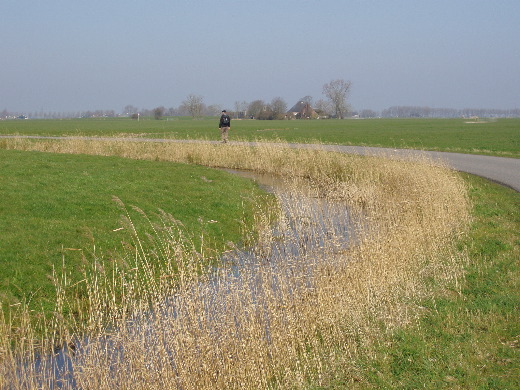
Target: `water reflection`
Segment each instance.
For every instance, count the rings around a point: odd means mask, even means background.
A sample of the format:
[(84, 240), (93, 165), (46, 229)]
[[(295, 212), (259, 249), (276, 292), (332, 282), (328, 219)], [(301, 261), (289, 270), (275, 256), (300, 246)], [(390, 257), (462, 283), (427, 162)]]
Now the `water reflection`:
[[(76, 388), (76, 376), (88, 367), (94, 356), (102, 356), (107, 374), (126, 368), (124, 343), (119, 340), (137, 339), (142, 343), (143, 353), (157, 349), (157, 340), (170, 340), (172, 335), (163, 333), (175, 328), (177, 319), (193, 316), (189, 302), (199, 302), (201, 310), (192, 321), (195, 327), (203, 327), (215, 341), (227, 337), (231, 328), (235, 329), (236, 336), (240, 337), (242, 324), (235, 318), (228, 318), (231, 306), (249, 305), (262, 322), (264, 339), (268, 345), (271, 341), (270, 322), (267, 307), (273, 300), (283, 302), (305, 289), (312, 289), (314, 272), (323, 264), (331, 261), (334, 253), (345, 251), (355, 239), (354, 221), (345, 204), (326, 201), (313, 195), (311, 190), (304, 193), (296, 188), (294, 181), (274, 176), (242, 171), (229, 171), (235, 174), (254, 180), (264, 189), (276, 195), (282, 212), (272, 230), (268, 240), (253, 248), (233, 250), (224, 254), (220, 266), (212, 269), (194, 286), (181, 294), (170, 297), (153, 311), (141, 312), (128, 319), (125, 329), (113, 329), (112, 336), (94, 339), (86, 338), (58, 351), (53, 355), (37, 359), (30, 370), (28, 363), (23, 364), (19, 373), (31, 372), (37, 376), (38, 387), (55, 388)], [(175, 371), (185, 352), (181, 348), (176, 348), (174, 343), (161, 346), (166, 356), (162, 362)], [(231, 293), (241, 291), (240, 303)]]

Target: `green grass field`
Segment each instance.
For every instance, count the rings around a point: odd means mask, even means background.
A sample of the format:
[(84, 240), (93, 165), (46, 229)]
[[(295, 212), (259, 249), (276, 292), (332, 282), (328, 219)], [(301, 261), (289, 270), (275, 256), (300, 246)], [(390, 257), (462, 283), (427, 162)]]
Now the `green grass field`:
[[(212, 233), (217, 246), (240, 237), (237, 219), (243, 212), (234, 207), (242, 201), (241, 195), (256, 191), (251, 184), (221, 172), (199, 167), (168, 163), (133, 161), (111, 157), (75, 156), (1, 150), (0, 138), (0, 265), (2, 272), (0, 280), (1, 298), (4, 304), (13, 304), (27, 291), (34, 293), (34, 302), (52, 302), (52, 286), (47, 278), (53, 264), (60, 266), (63, 254), (80, 264), (81, 252), (63, 248), (93, 250), (92, 235), (99, 250), (109, 250), (121, 244), (119, 217), (123, 211), (110, 199), (116, 194), (127, 205), (137, 205), (150, 214), (162, 208), (184, 222), (197, 235), (201, 228), (198, 219), (220, 221), (206, 226)], [(471, 262), (466, 266), (466, 277), (452, 294), (433, 297), (420, 303), (425, 313), (416, 323), (396, 330), (382, 339), (376, 359), (367, 358), (353, 362), (359, 369), (359, 381), (338, 373), (328, 388), (401, 388), (512, 389), (520, 387), (519, 345), (520, 329), (518, 314), (520, 302), (518, 265), (520, 261), (520, 193), (465, 174), (473, 207), (473, 222), (468, 236), (461, 239), (460, 246), (469, 249)], [(329, 143), (421, 149), (484, 154), (520, 158), (520, 118), (473, 124), (460, 120), (375, 119), (371, 120), (319, 121), (234, 121), (230, 139), (252, 140), (257, 138), (298, 142), (320, 141)], [(89, 136), (132, 135), (157, 138), (200, 138), (217, 140), (219, 136), (215, 119), (191, 120), (117, 120), (66, 120), (0, 121), (0, 134), (43, 135), (85, 135)]]
[[(474, 124), (464, 119), (378, 119), (356, 120), (302, 120), (280, 121), (236, 120), (232, 121), (231, 140), (255, 140), (259, 139), (306, 143), (317, 141), (332, 144), (373, 146), (397, 148), (404, 148), (491, 155), (520, 158), (520, 118), (488, 121), (484, 120)], [(118, 135), (160, 138), (196, 139), (219, 140), (218, 118), (196, 120), (169, 118), (162, 120), (145, 119), (138, 122), (127, 118), (113, 119), (37, 120), (12, 120), (0, 122), (0, 134), (40, 135), (53, 136), (65, 135), (98, 136), (114, 136)]]
[[(121, 242), (130, 240), (128, 233), (117, 229), (121, 227), (121, 216), (125, 213), (111, 197), (118, 197), (130, 211), (131, 215), (138, 216), (130, 207), (136, 206), (151, 217), (161, 209), (179, 219), (196, 240), (204, 229), (207, 242), (216, 250), (222, 250), (226, 241), (240, 241), (240, 219), (252, 217), (252, 211), (248, 206), (248, 199), (260, 192), (251, 182), (227, 173), (198, 166), (161, 162), (140, 161), (122, 158), (12, 151), (0, 150), (0, 229), (2, 233), (0, 243), (0, 288), (1, 300), (4, 305), (15, 304), (25, 297), (31, 300), (33, 308), (54, 303), (54, 288), (49, 278), (53, 265), (60, 272), (63, 257), (69, 269), (77, 270), (82, 262), (82, 256), (93, 257), (94, 247), (99, 257), (121, 249)], [(147, 231), (141, 221), (138, 228)], [(144, 219), (136, 218), (136, 223)]]

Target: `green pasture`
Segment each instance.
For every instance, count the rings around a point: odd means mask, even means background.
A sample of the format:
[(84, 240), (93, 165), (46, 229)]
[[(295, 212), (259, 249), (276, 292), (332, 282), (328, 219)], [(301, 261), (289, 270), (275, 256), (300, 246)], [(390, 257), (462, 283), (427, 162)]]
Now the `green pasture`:
[(110, 258), (110, 253), (121, 251), (122, 243), (132, 241), (127, 229), (121, 230), (121, 216), (127, 213), (112, 197), (117, 197), (125, 205), (143, 236), (149, 227), (147, 222), (131, 207), (136, 206), (157, 223), (159, 208), (179, 220), (192, 235), (196, 244), (203, 230), (206, 242), (215, 250), (222, 250), (227, 241), (238, 242), (241, 238), (241, 221), (252, 217), (252, 196), (261, 192), (253, 183), (222, 171), (196, 166), (163, 162), (140, 161), (114, 157), (103, 157), (0, 150), (0, 296), (3, 306), (15, 304), (24, 298), (31, 300), (33, 309), (55, 302), (54, 288), (49, 278), (55, 266), (60, 275), (63, 260), (79, 279), (83, 255), (90, 261), (96, 257)]
[[(121, 228), (120, 217), (124, 212), (111, 197), (118, 196), (139, 220), (131, 205), (137, 205), (152, 217), (159, 207), (182, 221), (196, 238), (204, 228), (216, 248), (222, 248), (225, 242), (240, 240), (240, 218), (251, 217), (251, 211), (245, 199), (259, 190), (251, 183), (223, 172), (195, 166), (161, 162), (135, 161), (118, 158), (0, 150), (0, 298), (3, 305), (16, 304), (27, 292), (35, 308), (44, 305), (48, 309), (53, 301), (53, 287), (47, 276), (65, 260), (80, 269), (83, 254), (88, 257), (117, 250), (128, 237)], [(452, 292), (436, 294), (418, 303), (424, 313), (416, 322), (384, 336), (376, 355), (367, 353), (365, 358), (353, 362), (359, 374), (354, 380), (342, 372), (330, 374), (335, 378), (326, 386), (309, 388), (404, 388), (512, 389), (520, 387), (519, 323), (520, 203), (519, 193), (470, 175), (465, 175), (473, 208), (473, 222), (468, 235), (461, 238), (460, 247), (469, 251), (471, 260), (466, 266), (466, 276)], [(484, 154), (520, 158), (520, 119), (504, 119), (467, 124), (464, 119), (374, 119), (368, 120), (286, 121), (233, 121), (231, 139), (250, 140), (258, 139), (297, 142), (314, 142), (421, 149)], [(217, 118), (200, 120), (182, 119), (160, 120), (38, 120), (0, 121), (0, 134), (40, 135), (135, 136), (158, 138), (189, 138), (218, 140)]]
[[(520, 118), (491, 120), (482, 119), (476, 122), (462, 119), (383, 119), (341, 120), (281, 120), (271, 121), (249, 120), (232, 120), (231, 140), (258, 140), (277, 141), (282, 140), (290, 142), (307, 143), (317, 141), (330, 144), (354, 145), (417, 149), (490, 155), (520, 158)], [(191, 119), (182, 117), (157, 120), (145, 118), (138, 121), (125, 118), (109, 119), (33, 120), (12, 120), (0, 121), (0, 135), (12, 134), (54, 136), (131, 136), (155, 138), (192, 139), (218, 140), (220, 136), (218, 129), (218, 118)]]

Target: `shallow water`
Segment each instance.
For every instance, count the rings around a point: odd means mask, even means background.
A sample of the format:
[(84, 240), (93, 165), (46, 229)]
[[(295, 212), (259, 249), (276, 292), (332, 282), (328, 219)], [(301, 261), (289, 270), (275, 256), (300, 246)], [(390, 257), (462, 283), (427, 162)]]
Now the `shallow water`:
[[(222, 258), (222, 266), (215, 268), (187, 294), (192, 299), (200, 300), (204, 312), (199, 314), (210, 324), (210, 332), (217, 340), (219, 335), (229, 331), (229, 322), (221, 320), (229, 303), (228, 291), (244, 291), (244, 298), (252, 302), (263, 316), (262, 302), (266, 302), (266, 295), (284, 297), (297, 294), (299, 290), (312, 288), (313, 274), (319, 265), (328, 262), (332, 253), (345, 251), (355, 239), (354, 222), (345, 204), (329, 202), (295, 190), (292, 182), (272, 175), (264, 175), (242, 171), (229, 171), (235, 174), (254, 180), (264, 189), (276, 195), (283, 215), (273, 228), (269, 243), (246, 249), (238, 249), (225, 253)], [(102, 360), (115, 371), (124, 364), (125, 352), (122, 346), (109, 337), (94, 340), (86, 338), (31, 363), (26, 362), (19, 367), (20, 375), (37, 376), (38, 387), (53, 388), (77, 388), (75, 371), (91, 358), (89, 354), (107, 353)], [(153, 351), (156, 340), (166, 337), (163, 333), (168, 325), (156, 330), (155, 325), (159, 321), (167, 322), (190, 313), (184, 311), (184, 296), (178, 295), (168, 298), (160, 311), (135, 314), (128, 322), (124, 334), (151, 342), (144, 350)], [(175, 366), (183, 353), (169, 346), (166, 351), (170, 368)], [(264, 338), (269, 342), (270, 336), (269, 321), (266, 317)]]

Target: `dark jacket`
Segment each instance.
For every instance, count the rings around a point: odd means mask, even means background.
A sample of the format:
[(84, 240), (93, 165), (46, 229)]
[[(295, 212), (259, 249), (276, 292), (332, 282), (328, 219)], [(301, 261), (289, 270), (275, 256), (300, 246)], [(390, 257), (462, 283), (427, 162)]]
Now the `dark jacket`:
[[(231, 119), (228, 114), (222, 114), (220, 118), (219, 127), (219, 128), (226, 127), (230, 127)], [(227, 123), (224, 122), (224, 118), (227, 118)]]

